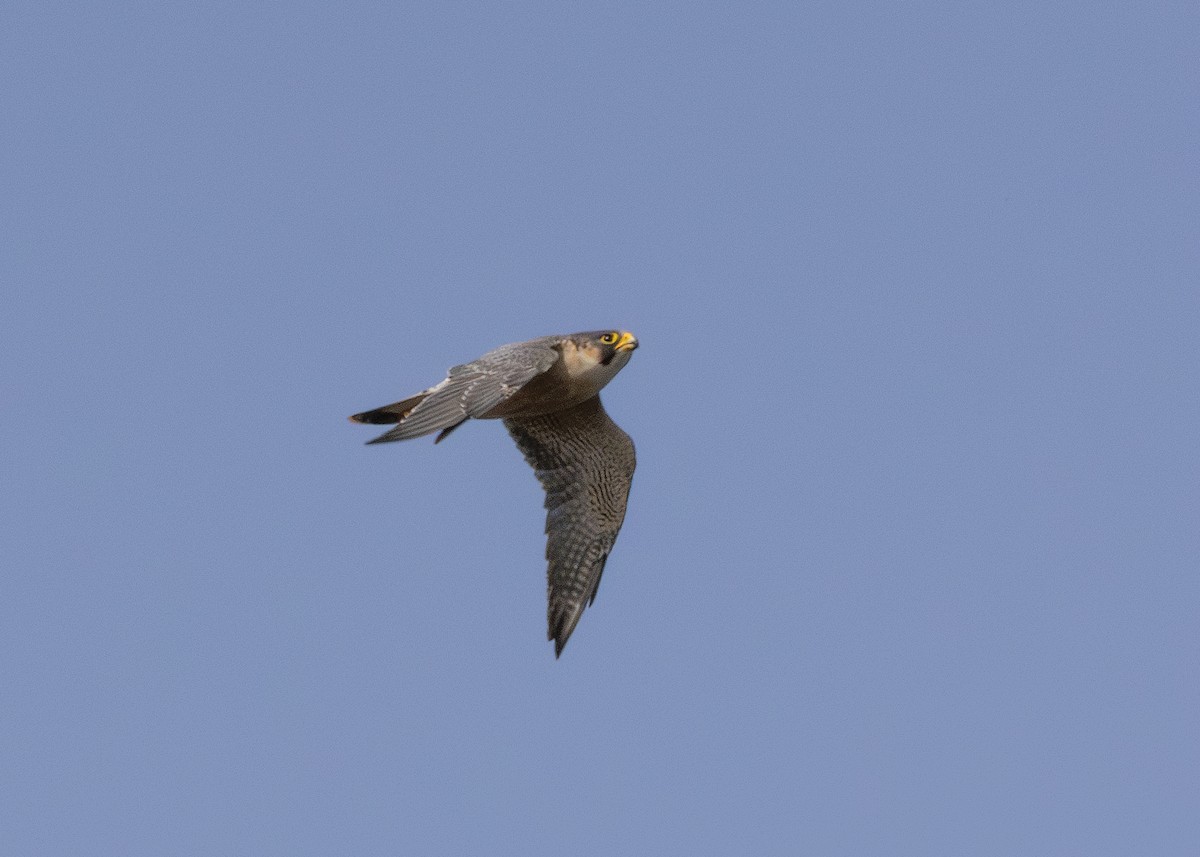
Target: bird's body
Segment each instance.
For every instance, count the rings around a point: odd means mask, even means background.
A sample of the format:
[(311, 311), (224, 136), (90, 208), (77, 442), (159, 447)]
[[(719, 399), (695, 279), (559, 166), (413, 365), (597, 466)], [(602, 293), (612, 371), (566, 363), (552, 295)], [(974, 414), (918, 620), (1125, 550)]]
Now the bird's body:
[(474, 361), (453, 367), (442, 382), (405, 400), (350, 417), (360, 423), (397, 425), (369, 443), (403, 440), (438, 432), (437, 443), (469, 418), (501, 419), (546, 491), (549, 635), (559, 656), (585, 608), (594, 599), (604, 565), (624, 519), (626, 502), (636, 462), (633, 441), (607, 416), (597, 394), (624, 366), (639, 342), (632, 334), (616, 330), (546, 337), (498, 347)]

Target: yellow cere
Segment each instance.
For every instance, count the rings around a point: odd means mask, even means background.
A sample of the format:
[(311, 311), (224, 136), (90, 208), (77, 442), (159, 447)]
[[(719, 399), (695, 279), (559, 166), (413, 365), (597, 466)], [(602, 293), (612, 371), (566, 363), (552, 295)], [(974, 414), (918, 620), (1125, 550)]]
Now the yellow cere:
[(616, 340), (616, 350), (629, 350), (637, 346), (637, 339), (630, 331), (620, 332), (619, 336), (615, 336)]

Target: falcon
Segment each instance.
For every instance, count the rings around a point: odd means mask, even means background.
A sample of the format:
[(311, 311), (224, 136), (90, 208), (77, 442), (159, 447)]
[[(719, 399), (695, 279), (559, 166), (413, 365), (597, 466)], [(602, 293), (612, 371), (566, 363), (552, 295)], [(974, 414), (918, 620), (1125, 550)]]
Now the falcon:
[(500, 346), (472, 362), (452, 367), (443, 381), (402, 401), (350, 416), (352, 422), (396, 425), (367, 444), (406, 440), (437, 432), (436, 444), (469, 419), (501, 419), (545, 491), (548, 601), (548, 639), (554, 641), (556, 658), (560, 655), (586, 607), (594, 601), (604, 567), (623, 522), (636, 461), (633, 440), (611, 420), (601, 405), (599, 393), (628, 362), (639, 341), (628, 331), (607, 330), (546, 337)]

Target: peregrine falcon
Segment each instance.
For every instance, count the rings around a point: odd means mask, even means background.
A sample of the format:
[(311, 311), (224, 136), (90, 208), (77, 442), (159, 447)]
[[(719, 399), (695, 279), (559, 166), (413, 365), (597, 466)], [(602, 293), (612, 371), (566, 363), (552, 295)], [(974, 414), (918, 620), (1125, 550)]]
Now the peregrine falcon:
[(501, 419), (545, 490), (548, 578), (548, 639), (555, 641), (556, 658), (561, 654), (585, 607), (593, 603), (605, 563), (622, 525), (636, 460), (633, 440), (610, 419), (600, 403), (599, 391), (626, 365), (639, 342), (631, 332), (610, 330), (547, 337), (500, 346), (474, 361), (451, 368), (443, 381), (405, 400), (350, 416), (352, 422), (397, 425), (368, 444), (410, 439), (437, 432), (436, 444), (469, 418)]

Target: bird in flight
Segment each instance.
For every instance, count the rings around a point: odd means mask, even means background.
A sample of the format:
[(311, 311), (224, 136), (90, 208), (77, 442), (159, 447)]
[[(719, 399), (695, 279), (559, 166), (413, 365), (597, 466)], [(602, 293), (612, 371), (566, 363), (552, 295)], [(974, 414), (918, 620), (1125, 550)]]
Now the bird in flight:
[(474, 361), (451, 368), (443, 381), (402, 401), (350, 416), (352, 422), (396, 425), (369, 444), (411, 439), (437, 432), (436, 444), (468, 419), (501, 419), (545, 490), (548, 578), (548, 639), (554, 641), (558, 658), (587, 606), (593, 602), (606, 561), (622, 525), (636, 460), (633, 440), (610, 419), (600, 403), (599, 392), (628, 362), (639, 341), (628, 331), (607, 330), (546, 337), (500, 346)]

